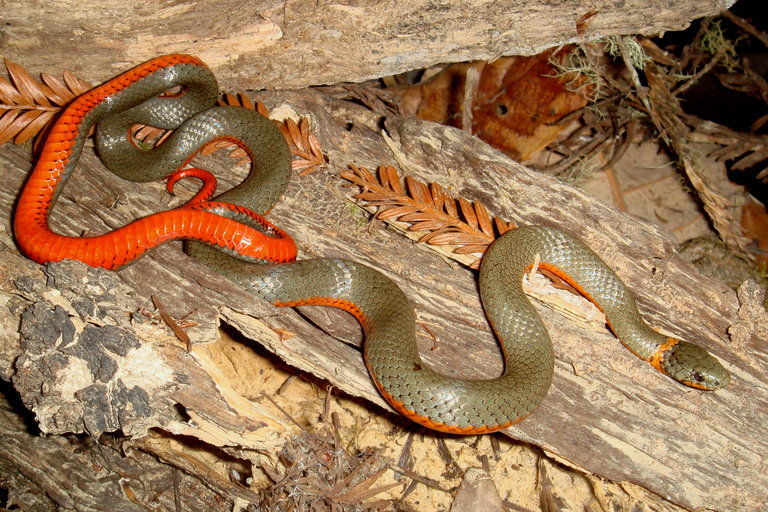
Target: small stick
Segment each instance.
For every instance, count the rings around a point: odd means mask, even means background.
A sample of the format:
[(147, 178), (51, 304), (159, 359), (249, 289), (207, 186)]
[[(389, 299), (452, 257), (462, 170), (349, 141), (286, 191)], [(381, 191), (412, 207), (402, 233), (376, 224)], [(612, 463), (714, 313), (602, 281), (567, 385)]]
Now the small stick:
[(154, 294), (151, 298), (156, 308), (164, 322), (168, 325), (177, 337), (180, 340), (185, 343), (187, 352), (191, 352), (192, 348), (191, 340), (186, 333), (170, 315)]

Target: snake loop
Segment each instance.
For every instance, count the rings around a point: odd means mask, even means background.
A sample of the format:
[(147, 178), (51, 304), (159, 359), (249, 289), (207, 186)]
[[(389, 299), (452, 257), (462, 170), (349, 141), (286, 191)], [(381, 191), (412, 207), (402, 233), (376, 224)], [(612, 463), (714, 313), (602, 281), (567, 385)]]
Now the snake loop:
[[(457, 433), (484, 433), (504, 428), (526, 417), (545, 397), (553, 379), (554, 355), (547, 331), (522, 289), (522, 276), (535, 262), (567, 280), (605, 312), (610, 328), (629, 349), (661, 371), (687, 385), (701, 389), (717, 389), (728, 384), (729, 374), (716, 359), (698, 346), (664, 336), (649, 328), (641, 319), (632, 296), (613, 271), (580, 241), (556, 229), (538, 226), (520, 227), (502, 236), (487, 252), (480, 271), (479, 284), (483, 305), (505, 353), (505, 372), (501, 377), (487, 380), (459, 380), (437, 373), (422, 362), (415, 342), (415, 317), (408, 298), (389, 277), (365, 265), (341, 259), (316, 259), (293, 262), (297, 248), (290, 237), (260, 217), (281, 197), (290, 176), (290, 152), (281, 134), (268, 120), (248, 109), (212, 106), (218, 93), (214, 76), (197, 58), (181, 55), (170, 55), (146, 62), (76, 99), (55, 124), (19, 199), (13, 224), (20, 249), (30, 258), (40, 263), (68, 258), (111, 269), (126, 265), (153, 247), (172, 239), (186, 239), (189, 254), (252, 292), (279, 306), (324, 305), (348, 310), (362, 323), (366, 337), (364, 356), (372, 378), (385, 398), (402, 414), (430, 428)], [(113, 173), (135, 182), (168, 179), (169, 192), (180, 178), (195, 177), (204, 185), (191, 201), (175, 209), (150, 215), (101, 236), (77, 237), (53, 233), (47, 217), (78, 160), (91, 126), (97, 125), (97, 147), (100, 156)], [(245, 182), (214, 198), (216, 179), (205, 170), (183, 169), (204, 143), (222, 139), (233, 141), (248, 151), (254, 164)], [(170, 138), (154, 151), (141, 151), (132, 141), (129, 128), (137, 122), (174, 130)], [(175, 87), (182, 91), (163, 95)]]

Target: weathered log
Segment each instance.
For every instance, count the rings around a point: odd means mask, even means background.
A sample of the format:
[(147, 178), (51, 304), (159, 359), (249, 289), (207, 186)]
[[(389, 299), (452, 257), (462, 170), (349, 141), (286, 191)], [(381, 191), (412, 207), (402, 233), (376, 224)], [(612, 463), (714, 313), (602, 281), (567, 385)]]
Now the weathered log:
[[(631, 480), (681, 505), (732, 511), (755, 510), (764, 505), (767, 480), (763, 457), (768, 447), (764, 426), (768, 390), (760, 345), (766, 334), (757, 293), (745, 284), (739, 296), (721, 283), (703, 277), (676, 254), (672, 236), (650, 223), (616, 211), (571, 186), (532, 172), (462, 131), (413, 119), (387, 118), (317, 91), (263, 94), (268, 104), (280, 103), (308, 117), (329, 158), (329, 171), (296, 179), (269, 217), (295, 237), (303, 257), (345, 257), (374, 266), (393, 278), (415, 303), (419, 319), (431, 325), (440, 350), (430, 351), (431, 340), (423, 340), (422, 354), (436, 369), (463, 376), (488, 377), (501, 371), (499, 355), (477, 297), (474, 273), (384, 228), (369, 233), (350, 212), (337, 171), (351, 163), (369, 167), (392, 162), (406, 173), (425, 181), (437, 181), (454, 194), (481, 201), (494, 214), (519, 224), (546, 223), (578, 235), (608, 261), (636, 293), (642, 311), (653, 325), (704, 345), (724, 361), (734, 378), (729, 388), (712, 394), (686, 389), (630, 355), (599, 321), (585, 322), (586, 300), (567, 307), (574, 315), (566, 320), (547, 304), (536, 303), (554, 340), (557, 359), (554, 385), (540, 409), (506, 434), (540, 446), (588, 470), (614, 480)], [(272, 308), (196, 264), (170, 243), (116, 274), (71, 263), (49, 265), (44, 279), (35, 264), (5, 253), (4, 290), (26, 300), (3, 314), (31, 316), (21, 345), (15, 331), (4, 335), (3, 378), (12, 377), (24, 402), (36, 412), (43, 432), (98, 432), (118, 428), (137, 436), (153, 425), (218, 444), (267, 449), (279, 434), (280, 421), (217, 386), (209, 365), (187, 353), (182, 345), (152, 326), (118, 319), (114, 311), (135, 312), (155, 294), (175, 316), (198, 308), (196, 343), (211, 338), (218, 319), (271, 350), (293, 366), (323, 378), (347, 392), (386, 407), (369, 380), (357, 346), (361, 343), (354, 321), (341, 315), (327, 323), (348, 325), (345, 345), (320, 330), (323, 312), (310, 324), (292, 311)], [(52, 220), (58, 231), (76, 234), (102, 232), (135, 217), (167, 206), (161, 184), (138, 187), (107, 174), (89, 149), (78, 173), (66, 187)], [(4, 244), (12, 250), (10, 210), (31, 164), (27, 150), (5, 145), (0, 151), (5, 186), (0, 193)], [(83, 351), (56, 342), (69, 328), (50, 333), (44, 359), (40, 355), (42, 344), (30, 344), (36, 311), (51, 315), (46, 325), (56, 325), (56, 305), (65, 309), (80, 336), (68, 338)], [(85, 351), (84, 326), (99, 325), (97, 310), (75, 302), (78, 297), (92, 299), (106, 307), (102, 324), (120, 329), (120, 342)], [(61, 389), (61, 371), (81, 370), (83, 387)], [(155, 372), (147, 383), (141, 383), (142, 365), (153, 357), (169, 372)], [(108, 371), (92, 361), (105, 356), (117, 362), (119, 372)], [(14, 281), (16, 264), (32, 277)], [(235, 182), (247, 172), (242, 167), (223, 182)], [(108, 408), (128, 404), (130, 410), (110, 415)], [(172, 404), (181, 404), (186, 415), (180, 416)], [(133, 376), (116, 386), (116, 377)]]
[[(129, 458), (124, 455), (117, 439), (103, 439), (99, 444), (89, 437), (41, 436), (34, 426), (34, 418), (15, 414), (21, 408), (15, 402), (14, 391), (9, 383), (0, 383), (0, 473), (3, 478), (3, 504), (6, 510), (44, 511), (49, 510), (76, 510), (86, 512), (99, 512), (107, 510), (117, 512), (141, 512), (148, 508), (143, 504), (149, 504), (159, 510), (178, 510), (180, 503), (185, 511), (207, 511), (231, 508), (234, 500), (230, 493), (211, 493), (200, 480), (181, 469), (163, 464), (150, 455), (134, 450)], [(151, 438), (157, 439), (162, 436), (155, 434)]]
[(57, 70), (63, 62), (80, 77), (96, 81), (108, 79), (132, 65), (162, 54), (177, 52), (196, 54), (210, 65), (222, 83), (231, 89), (290, 88), (363, 80), (396, 74), (440, 63), (493, 58), (504, 55), (531, 55), (561, 44), (603, 38), (610, 35), (652, 35), (685, 28), (694, 18), (717, 15), (734, 3), (730, 0), (667, 0), (661, 4), (650, 0), (579, 2), (543, 2), (539, 0), (520, 2), (436, 2), (428, 0), (389, 2), (341, 2), (228, 0), (145, 2), (110, 0), (99, 2), (29, 2), (22, 0), (3, 1), (0, 29), (0, 55), (20, 63), (34, 72)]

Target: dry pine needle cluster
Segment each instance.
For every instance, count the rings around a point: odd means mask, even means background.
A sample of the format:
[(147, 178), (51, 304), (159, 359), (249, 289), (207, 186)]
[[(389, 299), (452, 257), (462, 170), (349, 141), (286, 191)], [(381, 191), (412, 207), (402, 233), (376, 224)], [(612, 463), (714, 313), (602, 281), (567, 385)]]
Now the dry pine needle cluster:
[(89, 83), (78, 78), (68, 71), (63, 72), (63, 81), (47, 73), (41, 74), (41, 81), (37, 81), (21, 66), (4, 58), (10, 81), (0, 75), (0, 145), (13, 139), (16, 144), (21, 144), (30, 139), (48, 125), (58, 112), (73, 99), (92, 88)]
[[(376, 218), (389, 222), (398, 221), (408, 224), (407, 231), (425, 232), (418, 241), (437, 246), (452, 246), (452, 252), (459, 255), (477, 254), (482, 255), (496, 238), (514, 227), (511, 223), (490, 216), (486, 208), (479, 202), (472, 203), (461, 197), (457, 199), (446, 193), (438, 183), (427, 184), (410, 177), (405, 177), (405, 187), (401, 182), (400, 177), (394, 167), (381, 165), (378, 170), (378, 178), (368, 169), (351, 165), (349, 169), (341, 171), (340, 176), (361, 189), (354, 197), (365, 202), (366, 206), (377, 208)], [(480, 259), (476, 258), (468, 264), (473, 268), (479, 267)]]

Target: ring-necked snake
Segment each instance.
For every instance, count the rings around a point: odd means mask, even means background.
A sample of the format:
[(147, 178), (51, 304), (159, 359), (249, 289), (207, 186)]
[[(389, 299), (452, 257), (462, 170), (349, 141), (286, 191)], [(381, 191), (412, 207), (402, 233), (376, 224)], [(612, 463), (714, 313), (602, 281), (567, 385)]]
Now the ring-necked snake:
[[(415, 317), (408, 298), (387, 276), (365, 265), (341, 259), (317, 259), (292, 262), (297, 251), (292, 239), (257, 215), (268, 211), (284, 192), (290, 175), (290, 154), (285, 140), (269, 120), (245, 108), (213, 107), (218, 93), (215, 78), (202, 62), (190, 56), (172, 55), (153, 59), (84, 94), (68, 106), (50, 131), (39, 159), (20, 196), (15, 215), (15, 233), (22, 252), (39, 263), (69, 258), (112, 269), (126, 265), (149, 249), (170, 239), (188, 239), (187, 249), (192, 256), (274, 304), (284, 306), (313, 304), (337, 307), (351, 312), (363, 325), (365, 336), (364, 356), (371, 375), (385, 398), (403, 415), (434, 429), (457, 433), (481, 433), (499, 430), (524, 418), (546, 397), (553, 376), (554, 355), (547, 331), (522, 290), (522, 277), (535, 263), (565, 279), (605, 312), (610, 328), (631, 351), (661, 371), (687, 385), (701, 389), (717, 389), (728, 384), (730, 376), (716, 359), (696, 345), (666, 337), (649, 328), (639, 316), (634, 300), (619, 278), (589, 248), (573, 237), (549, 227), (519, 227), (500, 237), (485, 255), (478, 280), (484, 307), (505, 353), (505, 373), (491, 380), (458, 380), (435, 372), (421, 362), (415, 340)], [(144, 217), (107, 234), (89, 237), (64, 236), (50, 231), (48, 218), (58, 196), (76, 164), (92, 126), (97, 125), (97, 147), (100, 157), (113, 172), (134, 182), (169, 178), (169, 187), (188, 172), (180, 171), (206, 142), (219, 139), (231, 140), (248, 151), (254, 163), (244, 183), (211, 200), (216, 181), (205, 171), (188, 171), (205, 183), (202, 191), (182, 207)], [(174, 130), (172, 136), (156, 149), (147, 152), (136, 147), (129, 130), (135, 122)]]

